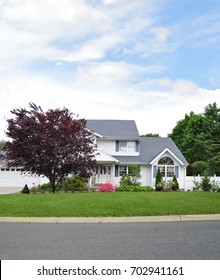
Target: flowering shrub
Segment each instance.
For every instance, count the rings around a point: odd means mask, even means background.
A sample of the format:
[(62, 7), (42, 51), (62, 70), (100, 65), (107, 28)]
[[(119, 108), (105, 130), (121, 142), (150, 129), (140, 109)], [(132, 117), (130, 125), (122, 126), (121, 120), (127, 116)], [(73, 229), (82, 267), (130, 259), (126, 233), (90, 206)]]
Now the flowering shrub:
[(156, 185), (156, 191), (177, 191), (179, 188), (178, 182), (177, 182), (174, 180), (170, 180), (166, 181), (162, 180), (161, 182)]
[(155, 185), (155, 190), (158, 191), (163, 191), (166, 185), (166, 182), (162, 180)]
[(168, 180), (170, 181), (164, 181), (163, 184), (163, 191), (172, 191), (173, 189), (174, 184), (172, 180)]
[(108, 182), (109, 183), (102, 184), (101, 183), (99, 187), (98, 185), (98, 191), (101, 192), (112, 192), (116, 190), (116, 185), (115, 187), (112, 183)]

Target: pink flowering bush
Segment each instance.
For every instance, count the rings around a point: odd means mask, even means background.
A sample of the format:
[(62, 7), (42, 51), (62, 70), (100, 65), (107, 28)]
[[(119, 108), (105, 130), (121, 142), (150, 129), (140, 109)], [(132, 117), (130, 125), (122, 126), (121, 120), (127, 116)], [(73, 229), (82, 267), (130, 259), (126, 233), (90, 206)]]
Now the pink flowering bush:
[(172, 179), (174, 180), (167, 180), (169, 181), (164, 180), (166, 181), (162, 180), (159, 184), (156, 185), (157, 190), (164, 191), (177, 191), (179, 189), (179, 185), (177, 179)]
[(116, 185), (115, 187), (112, 183), (108, 182), (109, 183), (101, 184), (98, 186), (98, 191), (101, 192), (114, 192), (116, 189)]

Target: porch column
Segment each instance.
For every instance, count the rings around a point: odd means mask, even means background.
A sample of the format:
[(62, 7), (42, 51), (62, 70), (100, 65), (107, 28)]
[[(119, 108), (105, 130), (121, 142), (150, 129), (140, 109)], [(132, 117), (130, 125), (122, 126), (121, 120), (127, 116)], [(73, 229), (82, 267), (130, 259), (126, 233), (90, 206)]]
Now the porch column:
[(99, 184), (100, 178), (100, 166), (98, 166), (97, 171), (98, 171), (97, 174), (97, 182), (95, 183)]
[(115, 169), (115, 165), (113, 164), (109, 167), (111, 167), (110, 174), (111, 182), (114, 186), (114, 179)]

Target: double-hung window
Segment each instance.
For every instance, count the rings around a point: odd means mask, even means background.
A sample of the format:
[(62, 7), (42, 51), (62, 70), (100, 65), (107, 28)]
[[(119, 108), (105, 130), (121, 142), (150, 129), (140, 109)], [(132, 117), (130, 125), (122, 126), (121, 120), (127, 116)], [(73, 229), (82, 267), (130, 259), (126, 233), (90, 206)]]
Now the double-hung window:
[(138, 152), (139, 150), (139, 145), (138, 141), (116, 141), (116, 150), (117, 152), (121, 152), (125, 153), (127, 152), (131, 153)]
[(136, 150), (136, 142), (134, 141), (128, 141), (127, 144), (127, 151), (130, 152), (135, 152)]
[(128, 166), (121, 166), (123, 165), (119, 166), (119, 176), (122, 176), (128, 174)]
[(123, 152), (127, 152), (127, 141), (120, 141), (119, 144), (119, 151)]

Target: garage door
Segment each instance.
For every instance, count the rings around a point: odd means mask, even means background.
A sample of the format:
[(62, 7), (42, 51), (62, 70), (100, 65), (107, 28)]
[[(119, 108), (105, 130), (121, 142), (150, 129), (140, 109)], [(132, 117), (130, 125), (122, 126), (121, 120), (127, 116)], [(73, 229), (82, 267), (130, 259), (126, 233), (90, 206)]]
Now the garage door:
[(1, 168), (0, 171), (0, 187), (22, 187), (26, 184), (27, 184), (29, 188), (45, 183), (49, 181), (47, 178), (22, 174), (21, 169), (11, 168), (12, 169), (6, 168)]

